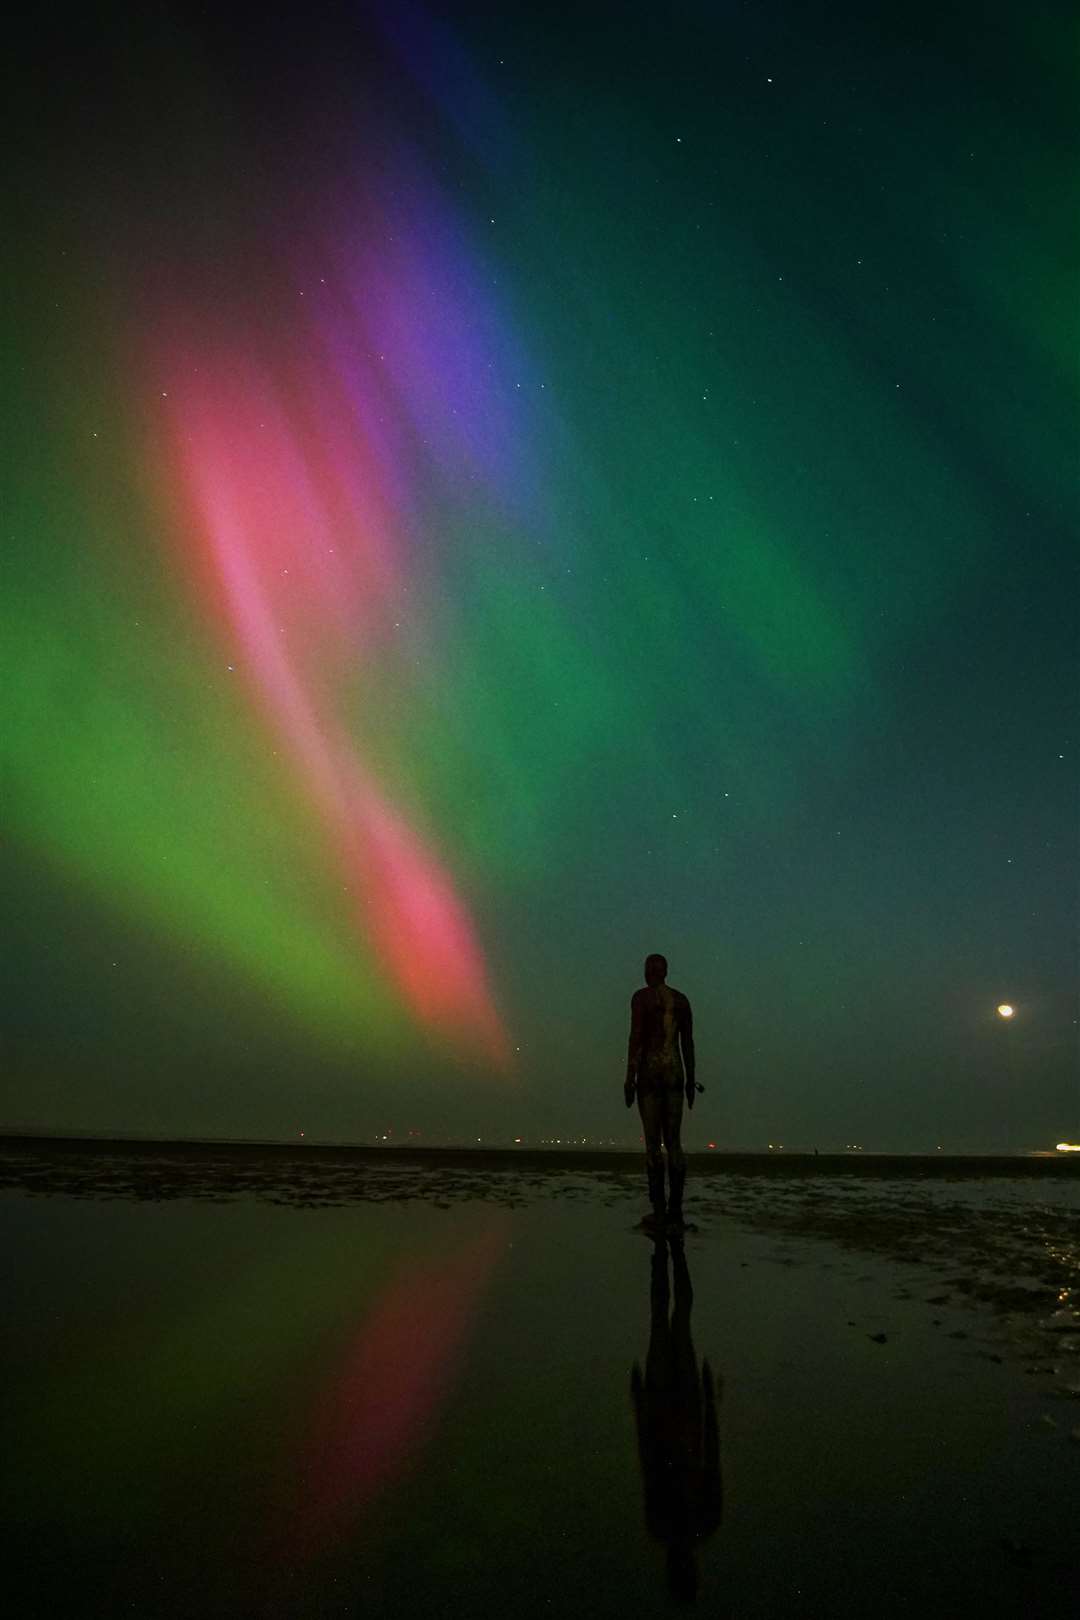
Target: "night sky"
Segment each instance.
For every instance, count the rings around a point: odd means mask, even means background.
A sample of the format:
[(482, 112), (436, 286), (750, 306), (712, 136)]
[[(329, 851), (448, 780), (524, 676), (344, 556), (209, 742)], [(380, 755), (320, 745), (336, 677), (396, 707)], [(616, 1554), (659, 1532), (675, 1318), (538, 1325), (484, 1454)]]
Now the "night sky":
[(694, 1007), (701, 1097), (688, 1145), (983, 1149), (1043, 1147), (1078, 1132), (1080, 565), (1077, 518), (1076, 27), (1073, 6), (1000, 3), (427, 6), (389, 1), (266, 10), (156, 4), (25, 24), (14, 46), (6, 205), (3, 670), (7, 1023), (3, 1125), (191, 1135), (637, 1138), (621, 1098), (629, 1004), (646, 952), (661, 951)]

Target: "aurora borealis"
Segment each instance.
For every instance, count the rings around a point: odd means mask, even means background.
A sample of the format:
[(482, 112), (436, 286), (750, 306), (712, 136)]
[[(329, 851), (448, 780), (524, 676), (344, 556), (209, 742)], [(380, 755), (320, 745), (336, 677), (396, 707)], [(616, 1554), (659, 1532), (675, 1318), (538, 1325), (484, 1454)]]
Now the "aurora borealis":
[(1065, 7), (734, 5), (431, 8), (410, 2), (248, 12), (170, 5), (21, 27), (9, 161), (3, 742), (10, 1003), (3, 1109), (9, 1126), (251, 1136), (619, 1135), (628, 1002), (647, 951), (661, 950), (694, 1006), (703, 1097), (687, 1141), (1017, 1149), (1073, 1138), (1080, 1125), (1077, 1049), (1080, 562), (1076, 528), (1075, 19)]

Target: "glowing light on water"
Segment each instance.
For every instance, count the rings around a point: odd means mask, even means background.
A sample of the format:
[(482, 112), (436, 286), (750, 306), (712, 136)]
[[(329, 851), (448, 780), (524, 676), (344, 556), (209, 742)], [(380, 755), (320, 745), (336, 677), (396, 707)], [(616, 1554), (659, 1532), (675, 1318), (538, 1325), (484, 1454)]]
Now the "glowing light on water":
[(1060, 1152), (1080, 1152), (1080, 1143), (1076, 1144), (1065, 1142), (1061, 1142), (1056, 1145), (1056, 1150)]
[(505, 1244), (506, 1215), (499, 1211), (472, 1238), (450, 1251), (436, 1251), (402, 1266), (384, 1285), (374, 1302), (362, 1307), (352, 1342), (346, 1346), (342, 1361), (314, 1403), (301, 1467), (305, 1485), (303, 1503), (292, 1523), (292, 1535), (281, 1539), (292, 1555), (313, 1556), (349, 1531), (357, 1514), (407, 1467), (435, 1429), (441, 1405), (468, 1344), (477, 1307)]

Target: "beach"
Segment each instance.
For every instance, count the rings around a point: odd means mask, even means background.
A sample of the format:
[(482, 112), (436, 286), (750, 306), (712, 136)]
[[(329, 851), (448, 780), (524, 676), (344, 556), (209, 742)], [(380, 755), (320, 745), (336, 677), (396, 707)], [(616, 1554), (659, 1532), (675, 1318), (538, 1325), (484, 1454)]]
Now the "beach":
[(11, 1277), (3, 1367), (5, 1569), (19, 1614), (246, 1615), (663, 1614), (680, 1601), (726, 1615), (1073, 1614), (1080, 1482), (1080, 1174), (1069, 1160), (708, 1155), (691, 1159), (682, 1243), (655, 1242), (639, 1225), (646, 1197), (638, 1155), (207, 1144), (7, 1141), (0, 1150), (0, 1208)]

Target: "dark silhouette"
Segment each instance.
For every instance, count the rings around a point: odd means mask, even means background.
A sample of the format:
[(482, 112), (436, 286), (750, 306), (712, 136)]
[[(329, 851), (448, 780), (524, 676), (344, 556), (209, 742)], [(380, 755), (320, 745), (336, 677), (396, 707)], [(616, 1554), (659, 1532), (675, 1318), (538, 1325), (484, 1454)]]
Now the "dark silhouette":
[[(636, 1095), (645, 1137), (647, 1175), (653, 1222), (681, 1226), (686, 1167), (680, 1136), (684, 1093), (688, 1107), (693, 1107), (696, 1092), (705, 1089), (696, 1083), (691, 1005), (686, 995), (666, 984), (667, 960), (660, 954), (650, 954), (644, 964), (646, 986), (635, 991), (631, 1001), (631, 1021), (624, 1095), (627, 1107), (631, 1106)], [(666, 1152), (670, 1186), (670, 1199), (665, 1212), (663, 1152)]]
[[(681, 1235), (657, 1235), (651, 1260), (650, 1336), (644, 1374), (636, 1361), (631, 1372), (631, 1392), (635, 1413), (647, 1530), (666, 1547), (667, 1581), (672, 1595), (685, 1603), (694, 1600), (698, 1587), (697, 1544), (717, 1530), (723, 1516), (716, 1387), (707, 1359), (699, 1370), (689, 1328), (693, 1293)], [(669, 1322), (669, 1290), (667, 1256), (670, 1243), (675, 1302)]]

